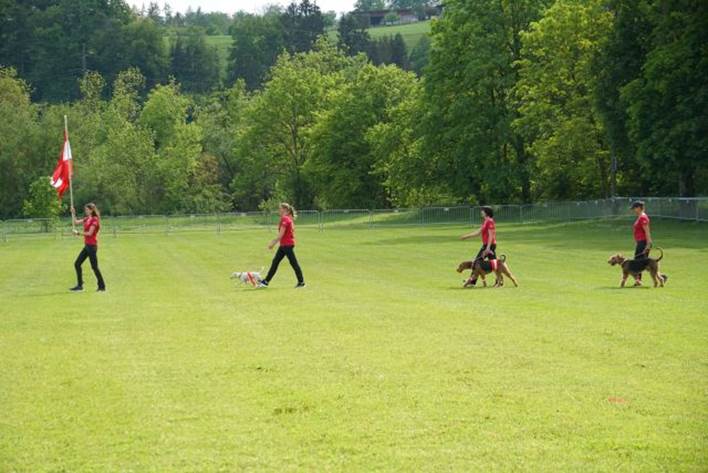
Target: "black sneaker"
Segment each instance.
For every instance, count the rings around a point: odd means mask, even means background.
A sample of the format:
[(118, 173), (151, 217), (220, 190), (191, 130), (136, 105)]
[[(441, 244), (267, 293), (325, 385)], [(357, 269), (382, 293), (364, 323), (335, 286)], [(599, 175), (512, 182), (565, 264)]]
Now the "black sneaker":
[(298, 283), (295, 287), (296, 289), (298, 288), (302, 288), (306, 287), (306, 284), (303, 282)]
[(106, 292), (106, 288), (104, 287), (102, 288), (97, 288), (97, 292)]
[(73, 292), (79, 292), (83, 291), (83, 287), (79, 285), (76, 286), (69, 289), (69, 290)]
[(258, 288), (266, 288), (268, 287), (268, 283), (264, 280), (263, 280), (255, 287)]

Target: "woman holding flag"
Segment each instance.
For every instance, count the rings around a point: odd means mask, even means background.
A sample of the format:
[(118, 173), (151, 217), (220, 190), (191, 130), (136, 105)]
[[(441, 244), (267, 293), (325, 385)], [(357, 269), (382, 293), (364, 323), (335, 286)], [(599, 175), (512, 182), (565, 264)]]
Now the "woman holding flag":
[(102, 292), (106, 290), (105, 283), (98, 266), (97, 251), (97, 238), (100, 227), (100, 213), (94, 203), (89, 203), (84, 207), (85, 217), (81, 219), (77, 219), (74, 207), (71, 207), (72, 221), (74, 225), (83, 225), (83, 232), (75, 229), (72, 232), (77, 236), (82, 235), (84, 238), (84, 247), (78, 256), (74, 264), (77, 277), (77, 285), (69, 290), (76, 292), (83, 290), (82, 264), (88, 258), (97, 280), (98, 286), (97, 291)]

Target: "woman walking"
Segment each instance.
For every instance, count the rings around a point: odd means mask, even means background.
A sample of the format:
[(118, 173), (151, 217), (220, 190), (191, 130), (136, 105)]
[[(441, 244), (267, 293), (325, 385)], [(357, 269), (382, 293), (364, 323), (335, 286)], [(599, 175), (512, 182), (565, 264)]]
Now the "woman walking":
[[(483, 220), (482, 224), (478, 230), (461, 236), (460, 239), (464, 240), (478, 236), (481, 236), (482, 246), (476, 256), (474, 261), (486, 259), (495, 260), (496, 258), (496, 235), (495, 222), (493, 218), (493, 208), (486, 206), (480, 207), (480, 214)], [(470, 285), (474, 286), (478, 280), (474, 279), (468, 282)]]
[[(645, 203), (642, 201), (636, 201), (632, 203), (631, 208), (637, 217), (633, 225), (633, 234), (636, 246), (635, 249), (634, 259), (640, 259), (647, 258), (652, 245), (652, 239), (650, 229), (650, 220), (648, 216), (645, 212)], [(641, 273), (635, 277), (635, 286), (641, 286)]]
[(71, 207), (72, 220), (75, 225), (83, 225), (83, 231), (74, 230), (73, 233), (77, 236), (82, 235), (84, 238), (84, 247), (75, 261), (74, 266), (76, 271), (77, 281), (77, 285), (69, 290), (74, 291), (83, 291), (82, 263), (88, 258), (97, 280), (98, 286), (97, 290), (101, 292), (106, 290), (105, 283), (98, 266), (97, 253), (97, 239), (100, 228), (100, 215), (99, 211), (94, 203), (88, 203), (84, 208), (85, 217), (77, 220), (75, 209)]
[(296, 217), (295, 209), (288, 203), (281, 203), (279, 207), (280, 220), (278, 228), (279, 232), (278, 236), (269, 243), (268, 248), (272, 250), (275, 245), (279, 243), (279, 247), (272, 261), (272, 263), (266, 278), (260, 282), (259, 287), (267, 287), (277, 271), (280, 263), (286, 256), (295, 273), (297, 280), (296, 288), (300, 288), (305, 287), (302, 271), (300, 267), (294, 252), (295, 242), (295, 233), (294, 220)]

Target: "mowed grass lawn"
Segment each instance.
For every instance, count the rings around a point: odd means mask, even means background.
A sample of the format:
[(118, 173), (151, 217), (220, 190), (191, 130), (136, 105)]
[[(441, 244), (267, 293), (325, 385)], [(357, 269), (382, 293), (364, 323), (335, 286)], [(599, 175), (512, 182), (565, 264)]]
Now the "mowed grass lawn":
[[(666, 253), (663, 269), (671, 276), (667, 288), (616, 289), (620, 272), (605, 263), (611, 251), (632, 249), (630, 222), (623, 220), (552, 225), (498, 225), (499, 243), (522, 287), (461, 289), (462, 277), (454, 272), (457, 263), (477, 251), (478, 242), (459, 242), (463, 227), (325, 230), (298, 228), (298, 252), (309, 287), (293, 290), (294, 276), (286, 262), (268, 290), (239, 287), (227, 278), (232, 270), (258, 269), (271, 259), (264, 245), (275, 233), (262, 229), (217, 233), (103, 236), (99, 256), (110, 292), (67, 293), (73, 282), (72, 262), (81, 245), (76, 239), (12, 239), (0, 246), (0, 472), (173, 471), (706, 471), (708, 460), (708, 225), (654, 220), (653, 234)], [(87, 263), (88, 288), (95, 282)]]

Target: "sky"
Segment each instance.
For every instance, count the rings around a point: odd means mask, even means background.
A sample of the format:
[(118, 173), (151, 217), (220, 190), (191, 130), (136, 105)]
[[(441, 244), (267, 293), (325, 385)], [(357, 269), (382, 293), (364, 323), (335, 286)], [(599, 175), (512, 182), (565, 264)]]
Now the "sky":
[[(178, 11), (185, 12), (190, 5), (194, 11), (200, 6), (203, 12), (215, 11), (219, 11), (232, 14), (240, 10), (256, 13), (262, 11), (267, 5), (274, 4), (288, 5), (291, 2), (287, 0), (152, 0), (162, 6), (165, 2), (169, 4), (174, 12)], [(317, 4), (323, 12), (333, 10), (339, 13), (347, 12), (353, 9), (354, 0), (316, 0)], [(128, 0), (129, 4), (140, 8), (143, 4), (147, 7), (151, 0)]]

